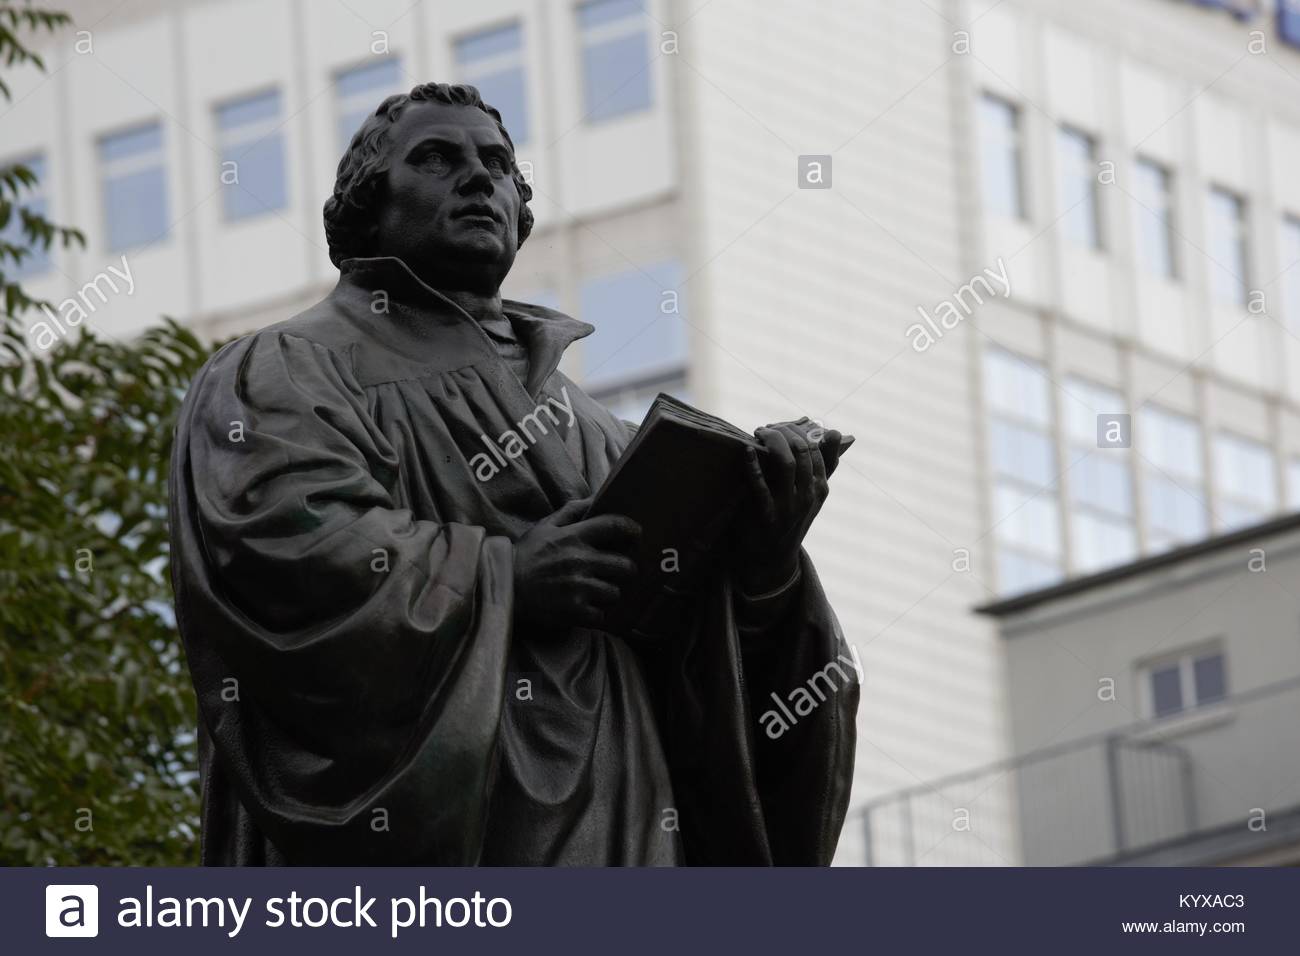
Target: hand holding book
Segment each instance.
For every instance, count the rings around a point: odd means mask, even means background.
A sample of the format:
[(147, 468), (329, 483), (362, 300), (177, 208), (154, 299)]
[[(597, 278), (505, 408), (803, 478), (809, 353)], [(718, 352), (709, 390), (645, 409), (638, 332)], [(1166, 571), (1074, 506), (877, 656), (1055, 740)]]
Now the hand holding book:
[(825, 431), (805, 417), (796, 422), (771, 424), (754, 432), (762, 448), (748, 447), (746, 455), (748, 506), (738, 527), (742, 543), (741, 552), (749, 557), (741, 579), (742, 591), (749, 596), (768, 593), (791, 581), (797, 573), (800, 545), (829, 493), (828, 478), (838, 464), (839, 455), (849, 444), (837, 430)]
[(606, 616), (605, 629), (632, 637), (663, 638), (673, 630), (675, 618), (701, 581), (725, 561), (743, 562), (747, 575), (743, 586), (760, 586), (797, 558), (799, 545), (826, 496), (826, 481), (853, 438), (824, 430), (808, 419), (767, 427), (751, 435), (720, 419), (661, 393), (595, 497), (587, 516), (614, 514), (632, 518), (643, 530), (636, 559), (641, 572)]

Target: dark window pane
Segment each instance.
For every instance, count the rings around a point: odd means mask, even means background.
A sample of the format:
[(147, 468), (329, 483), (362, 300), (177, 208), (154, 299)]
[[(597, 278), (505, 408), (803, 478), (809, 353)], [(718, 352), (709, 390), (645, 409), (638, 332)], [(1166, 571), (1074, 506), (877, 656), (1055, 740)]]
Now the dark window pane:
[(1159, 717), (1177, 713), (1183, 709), (1183, 705), (1178, 664), (1175, 664), (1152, 671), (1151, 678), (1155, 715)]
[(1194, 663), (1194, 672), (1197, 704), (1202, 705), (1224, 699), (1226, 695), (1226, 681), (1223, 654), (1216, 653), (1197, 659)]

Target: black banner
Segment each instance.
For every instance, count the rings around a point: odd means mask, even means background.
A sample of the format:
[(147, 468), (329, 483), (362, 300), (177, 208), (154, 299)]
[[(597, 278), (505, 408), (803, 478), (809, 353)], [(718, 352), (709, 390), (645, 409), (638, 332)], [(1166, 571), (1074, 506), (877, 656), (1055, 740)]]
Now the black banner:
[(1294, 869), (830, 869), (566, 870), (416, 869), (54, 869), (0, 870), (1, 947), (8, 953), (130, 952), (136, 954), (277, 953), (287, 946), (315, 954), (370, 952), (582, 953), (805, 953), (815, 948), (850, 952), (1294, 952), (1300, 872)]

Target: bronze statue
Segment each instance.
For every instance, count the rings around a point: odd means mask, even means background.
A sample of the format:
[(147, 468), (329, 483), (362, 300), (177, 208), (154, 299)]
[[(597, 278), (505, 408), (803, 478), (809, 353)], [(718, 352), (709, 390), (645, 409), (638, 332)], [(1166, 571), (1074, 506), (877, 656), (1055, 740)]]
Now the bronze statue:
[[(824, 499), (841, 439), (812, 436), (807, 421), (761, 428), (747, 459), (742, 511), (667, 640), (650, 646), (601, 629), (637, 567), (632, 558), (642, 530), (625, 515), (587, 516), (587, 505), (634, 434), (557, 369), (562, 352), (593, 327), (547, 308), (500, 299), (499, 289), (532, 225), (530, 193), (499, 115), (469, 86), (426, 84), (387, 99), (352, 138), (324, 213), (330, 253), (342, 276), (326, 298), (301, 314), (228, 344), (199, 373), (183, 406), (171, 468), (172, 573), (179, 623), (198, 697), (204, 864), (826, 864), (833, 854), (847, 805), (854, 753), (858, 673), (801, 541)], [(483, 468), (484, 437), (509, 433), (520, 440)], [(665, 461), (665, 480), (689, 481)]]

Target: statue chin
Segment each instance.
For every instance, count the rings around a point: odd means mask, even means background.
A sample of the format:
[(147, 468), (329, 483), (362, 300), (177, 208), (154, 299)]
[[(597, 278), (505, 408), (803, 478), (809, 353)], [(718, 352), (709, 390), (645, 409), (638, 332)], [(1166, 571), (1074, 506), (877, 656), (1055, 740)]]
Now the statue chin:
[[(513, 264), (516, 250), (507, 247), (501, 236), (486, 232), (480, 232), (474, 235), (461, 236), (457, 242), (448, 246), (432, 261), (425, 259), (433, 273), (446, 275), (449, 270), (455, 273), (454, 278), (461, 279), (469, 272), (488, 278), (494, 278), (498, 284), (503, 280)], [(455, 288), (460, 283), (451, 283)]]

